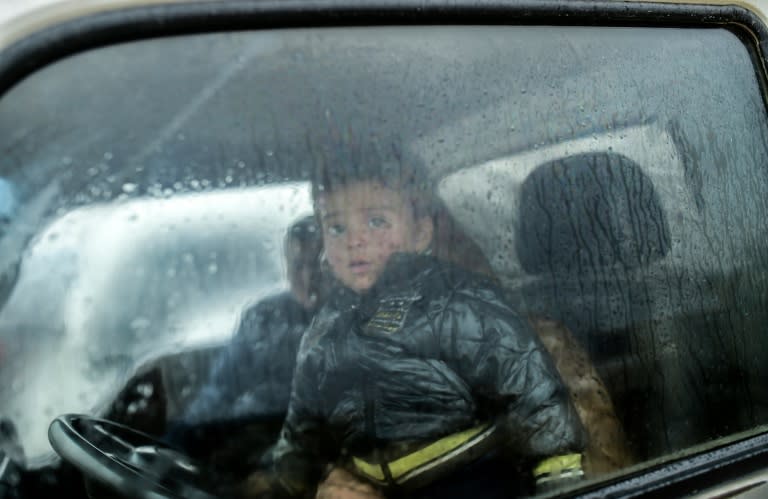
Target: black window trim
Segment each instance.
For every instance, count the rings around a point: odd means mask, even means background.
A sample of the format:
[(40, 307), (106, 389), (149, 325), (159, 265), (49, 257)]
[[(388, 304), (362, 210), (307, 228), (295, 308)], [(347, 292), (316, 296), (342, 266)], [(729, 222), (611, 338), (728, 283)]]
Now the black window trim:
[(598, 482), (593, 485), (570, 492), (566, 491), (552, 497), (577, 497), (583, 499), (595, 499), (609, 497), (682, 497), (690, 494), (694, 491), (704, 491), (731, 481), (735, 481), (751, 472), (768, 468), (768, 427), (760, 427), (744, 435), (726, 438), (720, 443), (702, 444), (703, 450), (683, 457), (667, 456), (657, 460), (658, 464), (642, 463), (633, 471), (626, 472), (615, 478)]
[(0, 96), (34, 71), (61, 58), (86, 50), (112, 44), (157, 37), (238, 30), (356, 26), (415, 25), (543, 25), (725, 27), (730, 29), (756, 50), (756, 60), (760, 61), (759, 77), (765, 93), (764, 75), (768, 66), (768, 29), (756, 14), (744, 7), (733, 5), (701, 5), (668, 3), (577, 0), (453, 0), (449, 2), (437, 0), (280, 0), (258, 1), (234, 0), (181, 3), (132, 7), (89, 15), (47, 28), (13, 44), (0, 53)]

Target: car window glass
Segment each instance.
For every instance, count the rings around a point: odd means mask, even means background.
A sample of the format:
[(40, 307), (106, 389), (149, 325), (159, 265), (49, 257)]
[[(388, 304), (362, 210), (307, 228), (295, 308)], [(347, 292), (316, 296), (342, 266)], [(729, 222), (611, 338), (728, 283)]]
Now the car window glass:
[[(211, 34), (147, 40), (97, 49), (64, 59), (26, 78), (0, 100), (0, 220), (0, 377), (0, 406), (19, 428), (28, 457), (49, 456), (46, 426), (60, 412), (104, 413), (141, 366), (162, 359), (168, 428), (191, 406), (197, 422), (248, 417), (266, 399), (285, 408), (289, 386), (253, 388), (239, 375), (230, 411), (217, 416), (196, 402), (217, 364), (216, 355), (201, 354), (207, 347), (221, 353), (243, 331), (262, 330), (267, 318), (283, 325), (300, 316), (308, 325), (320, 305), (288, 309), (266, 299), (292, 291), (287, 234), (298, 220), (321, 212), (310, 185), (320, 164), (333, 182), (345, 184), (364, 163), (381, 164), (389, 180), (403, 174), (403, 165), (419, 163), (428, 194), (441, 209), (430, 248), (407, 247), (495, 281), (501, 297), (554, 350), (551, 338), (566, 338), (588, 358), (588, 364), (557, 364), (567, 385), (596, 374), (616, 421), (601, 420), (595, 404), (579, 406), (581, 420), (620, 432), (626, 454), (593, 473), (658, 459), (765, 425), (768, 341), (763, 336), (768, 178), (764, 169), (768, 124), (751, 47), (727, 29), (538, 27), (455, 27), (316, 29)], [(334, 267), (333, 255), (318, 250), (294, 276), (324, 271), (324, 286), (350, 285)], [(313, 226), (312, 230), (342, 234), (351, 221)], [(265, 379), (291, 379), (272, 365), (260, 360)], [(275, 358), (295, 360), (296, 340)], [(250, 344), (264, 350), (269, 341), (260, 336)], [(340, 204), (354, 205), (354, 195), (345, 191)], [(369, 230), (388, 222), (369, 216)]]

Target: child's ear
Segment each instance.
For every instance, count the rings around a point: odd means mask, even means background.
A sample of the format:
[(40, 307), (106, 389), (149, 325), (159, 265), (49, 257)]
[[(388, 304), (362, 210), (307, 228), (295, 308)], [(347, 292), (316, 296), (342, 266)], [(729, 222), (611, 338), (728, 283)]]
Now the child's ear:
[(416, 227), (417, 231), (415, 235), (415, 253), (421, 253), (427, 250), (431, 246), (434, 230), (434, 224), (431, 216), (424, 216), (416, 221)]

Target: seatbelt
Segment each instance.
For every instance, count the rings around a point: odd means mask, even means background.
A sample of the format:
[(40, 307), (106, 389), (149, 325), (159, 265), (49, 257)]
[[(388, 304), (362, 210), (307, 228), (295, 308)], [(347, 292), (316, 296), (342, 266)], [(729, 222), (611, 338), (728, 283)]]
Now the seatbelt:
[(533, 469), (533, 476), (535, 480), (537, 493), (547, 491), (566, 482), (580, 480), (584, 475), (581, 464), (582, 458), (582, 454), (567, 454), (552, 457), (542, 461)]
[(492, 439), (496, 429), (496, 425), (486, 424), (460, 432), (449, 435), (394, 460), (378, 463), (372, 463), (360, 457), (353, 457), (352, 462), (357, 473), (370, 480), (381, 485), (388, 486), (394, 485), (403, 486), (419, 479), (419, 483), (429, 482), (428, 477), (434, 478), (445, 473), (450, 469), (473, 460), (489, 451), (491, 447)]

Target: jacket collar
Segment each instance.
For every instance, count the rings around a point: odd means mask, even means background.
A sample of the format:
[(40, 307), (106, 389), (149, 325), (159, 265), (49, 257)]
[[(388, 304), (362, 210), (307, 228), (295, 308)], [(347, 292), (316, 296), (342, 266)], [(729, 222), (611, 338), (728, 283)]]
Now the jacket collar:
[(334, 290), (331, 294), (331, 301), (336, 309), (341, 310), (361, 307), (366, 308), (369, 304), (374, 305), (381, 299), (388, 296), (408, 293), (413, 294), (418, 292), (425, 276), (433, 272), (437, 267), (439, 262), (433, 257), (428, 255), (405, 253), (396, 253), (391, 256), (384, 270), (376, 283), (364, 293), (360, 294), (346, 287), (337, 280), (334, 284)]

